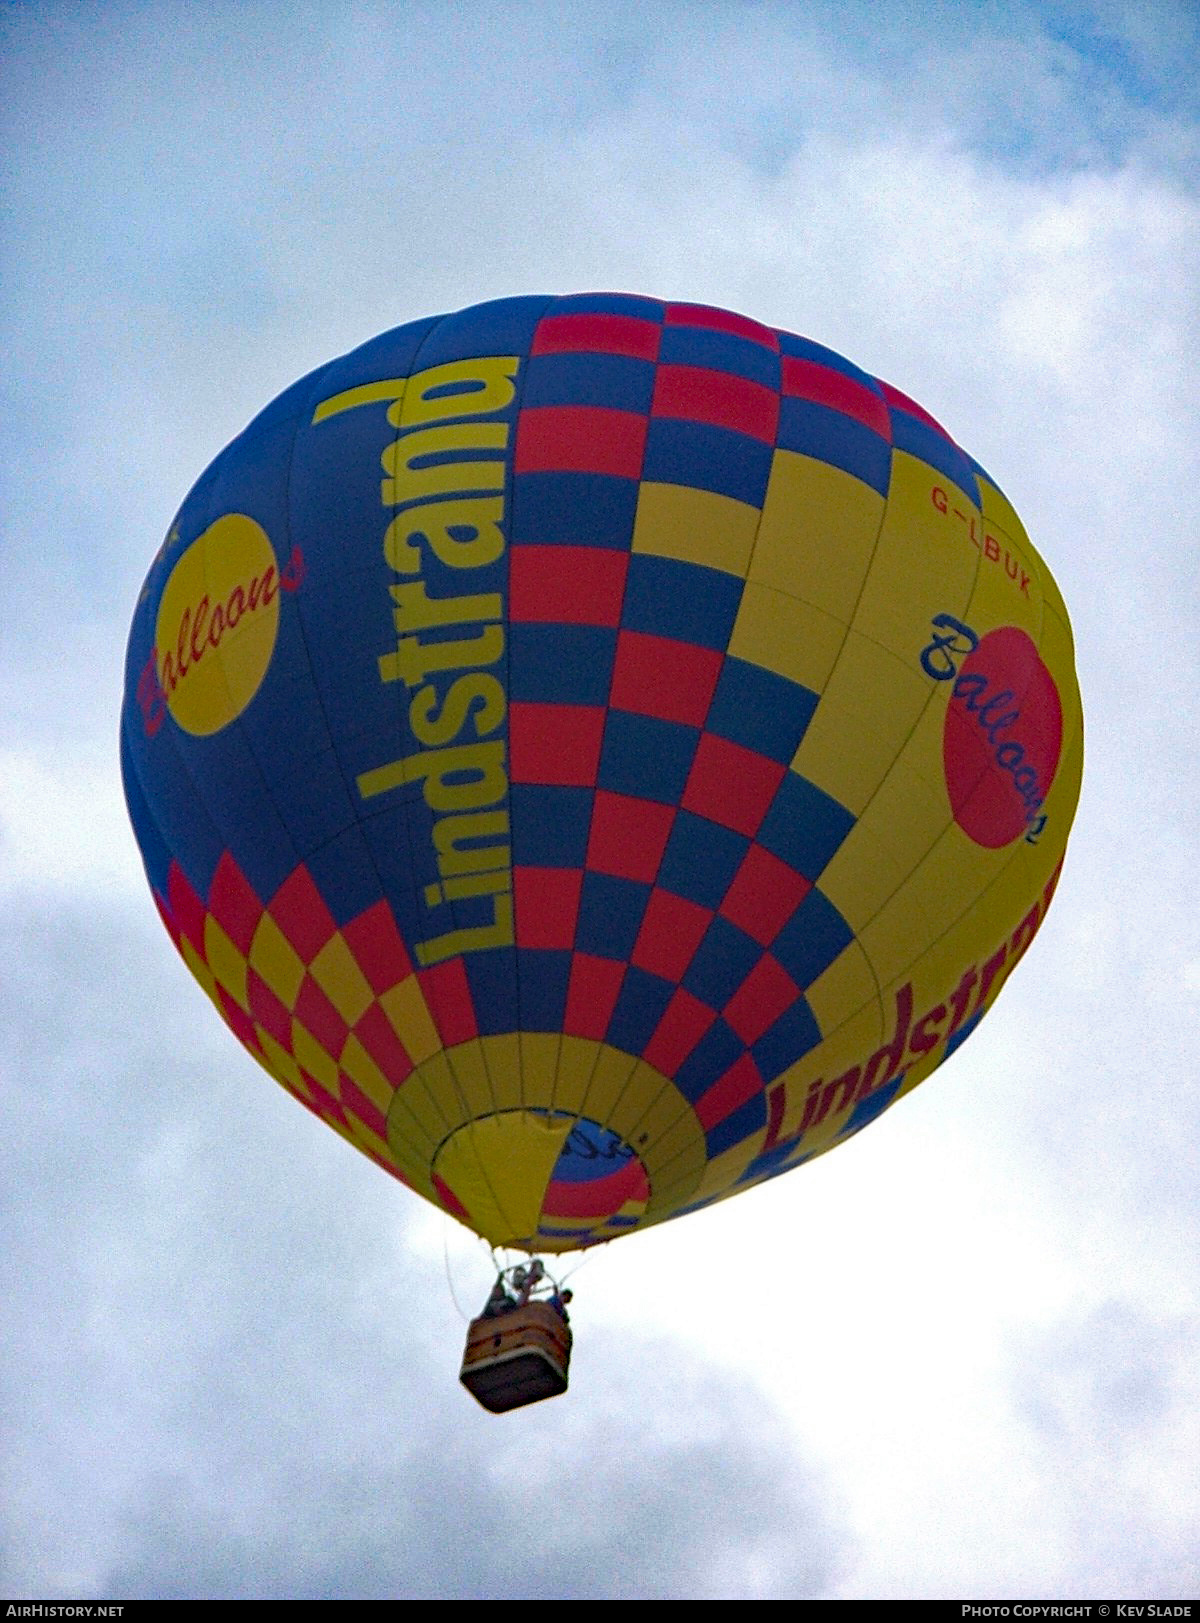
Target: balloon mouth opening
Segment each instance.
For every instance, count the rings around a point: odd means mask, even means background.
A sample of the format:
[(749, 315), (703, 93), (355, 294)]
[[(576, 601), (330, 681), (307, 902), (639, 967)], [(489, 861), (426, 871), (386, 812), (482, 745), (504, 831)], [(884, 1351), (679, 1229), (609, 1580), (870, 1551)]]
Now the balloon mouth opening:
[(528, 1107), (495, 1112), (469, 1120), (443, 1141), (434, 1158), (431, 1174), (440, 1203), (495, 1247), (527, 1251), (559, 1252), (587, 1247), (638, 1227), (650, 1198), (650, 1183), (642, 1160), (617, 1132), (585, 1116)]

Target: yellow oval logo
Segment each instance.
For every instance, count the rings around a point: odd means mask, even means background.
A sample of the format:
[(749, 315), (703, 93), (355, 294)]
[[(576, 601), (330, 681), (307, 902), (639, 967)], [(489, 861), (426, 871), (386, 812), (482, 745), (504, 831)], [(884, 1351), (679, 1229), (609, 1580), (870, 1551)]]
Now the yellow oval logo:
[(179, 557), (163, 590), (156, 621), (154, 664), (161, 700), (181, 728), (196, 736), (216, 734), (243, 712), (256, 693), (271, 662), (278, 628), (279, 592), (299, 582), (280, 578), (273, 548), (265, 531), (245, 514), (228, 514), (215, 521)]

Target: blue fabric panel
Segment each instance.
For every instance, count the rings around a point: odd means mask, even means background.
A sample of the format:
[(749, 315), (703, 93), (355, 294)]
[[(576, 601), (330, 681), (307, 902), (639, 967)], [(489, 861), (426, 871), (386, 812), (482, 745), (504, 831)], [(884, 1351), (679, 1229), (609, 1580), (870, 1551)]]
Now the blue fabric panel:
[[(411, 375), (423, 340), (443, 318), (435, 316), (423, 318), (385, 332), (310, 374), (303, 382), (308, 385), (304, 408), (304, 422), (309, 423), (319, 402), (358, 386), (388, 379), (405, 379)], [(282, 404), (286, 397), (282, 395), (269, 411)]]
[(520, 1017), (519, 1028), (524, 1031), (561, 1033), (566, 1009), (571, 960), (571, 952), (545, 949), (517, 948), (516, 955)]
[(801, 989), (806, 989), (834, 960), (853, 938), (853, 933), (843, 917), (821, 892), (815, 888), (810, 891), (772, 945), (771, 951)]
[(371, 804), (376, 808), (362, 818), (358, 825), (365, 840), (385, 895), (391, 898), (394, 891), (413, 891), (422, 886), (440, 881), (432, 842), (425, 835), (427, 814), (423, 805), (419, 809), (408, 802), (413, 792), (420, 798), (420, 785), (413, 785)]
[(838, 1139), (845, 1139), (857, 1132), (874, 1120), (891, 1104), (904, 1081), (904, 1072), (882, 1087), (876, 1089), (855, 1105)]
[(730, 1115), (720, 1122), (706, 1134), (707, 1156), (711, 1159), (765, 1127), (767, 1118), (765, 1092), (760, 1092), (747, 1100)]
[[(781, 402), (777, 441), (779, 448), (802, 453), (830, 464), (852, 475), (886, 497), (891, 475), (891, 448), (881, 436), (856, 419), (822, 403), (786, 396)], [(804, 516), (800, 514), (797, 521), (802, 525)]]
[(415, 359), (415, 370), (422, 371), (447, 362), (485, 356), (528, 354), (537, 322), (554, 301), (548, 296), (532, 295), (494, 301), (442, 316), (425, 336)]
[(673, 824), (658, 875), (658, 884), (677, 895), (711, 909), (719, 906), (751, 843), (746, 836), (680, 809)]
[[(270, 793), (278, 807), (297, 854), (304, 861), (319, 847), (358, 823), (359, 808), (351, 798), (335, 751), (330, 747), (321, 755), (310, 759), (284, 776), (275, 764), (264, 782), (270, 782)], [(238, 849), (232, 837), (230, 847)]]
[(661, 301), (630, 294), (601, 292), (566, 295), (554, 300), (552, 306), (544, 312), (548, 317), (570, 314), (609, 314), (629, 316), (661, 323), (665, 316), (665, 306)]
[(607, 717), (597, 786), (617, 793), (678, 805), (683, 793), (694, 756), (699, 730), (685, 725), (611, 709)]
[(551, 1180), (560, 1180), (573, 1184), (586, 1184), (605, 1178), (631, 1159), (633, 1153), (616, 1132), (581, 1117), (573, 1126), (555, 1164)]
[(752, 1046), (752, 1055), (765, 1082), (770, 1082), (788, 1068), (791, 1064), (820, 1043), (823, 1038), (816, 1020), (806, 1000), (801, 999), (788, 1008)]
[(1003, 494), (999, 485), (982, 464), (968, 454), (964, 452), (966, 459), (977, 478), (982, 478)]
[(672, 324), (664, 327), (659, 362), (693, 366), (732, 374), (759, 383), (777, 392), (780, 385), (780, 362), (778, 353), (762, 344), (736, 334), (698, 326)]
[(674, 993), (674, 987), (664, 979), (631, 965), (627, 968), (605, 1039), (608, 1043), (630, 1054), (641, 1055), (652, 1037)]
[(981, 500), (977, 482), (969, 459), (954, 444), (923, 422), (901, 409), (891, 407), (894, 443), (897, 449), (919, 458), (938, 471), (960, 488), (974, 505), (979, 506)]
[(468, 953), (462, 957), (480, 1034), (487, 1035), (506, 1033), (519, 1029), (519, 1015), (517, 995), (516, 954), (514, 948)]
[(722, 652), (726, 649), (738, 611), (743, 583), (716, 569), (636, 552), (630, 559), (622, 612), (622, 625), (628, 629), (698, 645)]
[(943, 1060), (950, 1057), (967, 1039), (971, 1035), (983, 1018), (987, 1011), (981, 1009), (965, 1022), (954, 1035), (947, 1040)]
[(604, 627), (550, 623), (516, 622), (508, 627), (510, 702), (553, 703), (602, 706), (607, 702), (616, 647), (617, 631)]
[(805, 688), (757, 665), (729, 655), (723, 664), (705, 729), (786, 766), (802, 740), (820, 696)]
[(674, 1080), (685, 1097), (693, 1104), (745, 1053), (744, 1045), (723, 1020), (717, 1019), (692, 1052), (678, 1068)]
[(596, 406), (648, 415), (653, 395), (655, 367), (653, 362), (630, 356), (575, 352), (534, 355), (528, 362), (523, 381), (522, 408), (553, 406)]
[(790, 1170), (813, 1157), (809, 1155), (794, 1155), (799, 1138), (793, 1138), (777, 1144), (754, 1159), (736, 1182), (741, 1186), (751, 1184), (781, 1171)]
[(684, 975), (682, 983), (689, 992), (709, 1006), (719, 1011), (724, 1007), (763, 955), (763, 948), (744, 932), (725, 918), (717, 915), (711, 922)]
[[(169, 795), (202, 804), (224, 847), (233, 851), (259, 898), (269, 896), (296, 865), (300, 855), (284, 817), (286, 806), (279, 784), (268, 787), (237, 726), (228, 727), (209, 738), (191, 738), (167, 722), (155, 742), (160, 748), (169, 727), (174, 732), (173, 742), (184, 771), (177, 764), (170, 768)], [(195, 817), (195, 805), (180, 807), (181, 821)], [(155, 806), (163, 804), (159, 793), (155, 794)], [(181, 859), (187, 848), (186, 843), (180, 850)]]
[(801, 336), (781, 331), (779, 335), (781, 355), (792, 356), (827, 367), (848, 377), (870, 389), (878, 397), (883, 399), (877, 380), (839, 354), (814, 341)]
[[(771, 445), (724, 427), (664, 417), (650, 419), (642, 479), (714, 492), (760, 508), (765, 497), (773, 453)], [(664, 329), (664, 336), (676, 329)]]
[(343, 926), (378, 901), (383, 894), (378, 873), (369, 848), (360, 828), (356, 826), (348, 829), (307, 856), (307, 866), (312, 878), (339, 926)]
[(582, 787), (529, 785), (517, 783), (510, 787), (510, 806), (513, 864), (522, 866), (583, 868), (585, 862), (593, 800), (593, 790)]
[(854, 825), (855, 817), (828, 795), (794, 772), (787, 772), (756, 835), (758, 843), (809, 879), (817, 879)]
[[(299, 675), (289, 678), (273, 670), (237, 722), (252, 750), (270, 776), (277, 771), (285, 782), (309, 760), (329, 749), (331, 734), (336, 742), (339, 732), (374, 731), (374, 753), (399, 725), (399, 695), (378, 683), (384, 702), (369, 706), (367, 716), (350, 715), (336, 708), (330, 716), (318, 699), (308, 669)], [(341, 692), (336, 684), (330, 684), (331, 698)]]
[(510, 525), (512, 544), (585, 545), (627, 551), (631, 547), (639, 487), (638, 480), (616, 476), (574, 472), (538, 472), (516, 475), (512, 481), (513, 495)]
[[(335, 382), (331, 388), (326, 388), (326, 380), (331, 376), (336, 378), (352, 357), (347, 356), (329, 364), (313, 369), (282, 392), (253, 418), (235, 442), (240, 446), (243, 440), (284, 424), (296, 426), (306, 424), (311, 418), (314, 402), (338, 391), (345, 385)], [(427, 320), (414, 325), (425, 328), (433, 323)], [(406, 376), (402, 370), (397, 376)]]
[(576, 948), (583, 952), (628, 962), (638, 934), (651, 888), (648, 884), (588, 871), (584, 876), (576, 936)]

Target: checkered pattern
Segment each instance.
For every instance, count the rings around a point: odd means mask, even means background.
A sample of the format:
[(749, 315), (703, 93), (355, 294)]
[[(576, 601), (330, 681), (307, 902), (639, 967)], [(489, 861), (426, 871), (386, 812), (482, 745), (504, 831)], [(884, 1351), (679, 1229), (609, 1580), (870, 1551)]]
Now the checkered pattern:
[[(701, 1120), (711, 1157), (767, 1128), (766, 1083), (821, 1040), (804, 992), (850, 941), (850, 930), (814, 886), (854, 819), (788, 768), (817, 704), (817, 694), (727, 651), (776, 448), (811, 447), (816, 423), (834, 465), (885, 489), (891, 436), (887, 406), (865, 379), (827, 351), (720, 310), (622, 298), (558, 301), (534, 332), (517, 427), (510, 559), (510, 732), (521, 1025), (539, 1023), (635, 1052), (674, 1080)], [(681, 533), (662, 549), (645, 510), (666, 511), (681, 498)], [(746, 534), (738, 568), (729, 549), (729, 529)]]
[(161, 915), (179, 951), (239, 1040), (296, 1098), (394, 1176), (408, 1183), (387, 1140), (387, 1112), (418, 1062), (448, 1044), (475, 1035), (460, 961), (416, 973), (386, 901), (380, 901), (339, 928), (305, 866), (299, 866), (266, 905), (258, 898), (233, 857), (226, 852), (217, 867), (205, 902), (174, 862), (169, 869), (166, 894), (156, 896)]

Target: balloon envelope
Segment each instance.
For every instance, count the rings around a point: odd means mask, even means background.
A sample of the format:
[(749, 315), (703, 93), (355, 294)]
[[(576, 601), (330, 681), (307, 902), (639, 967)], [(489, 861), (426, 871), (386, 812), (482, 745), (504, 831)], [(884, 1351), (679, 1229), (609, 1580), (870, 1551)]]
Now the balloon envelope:
[(794, 1167), (858, 1132), (953, 1052), (977, 1025), (1040, 924), (1053, 891), (1078, 793), (1083, 731), (1067, 616), (1053, 580), (996, 483), (914, 402), (818, 344), (718, 309), (616, 294), (503, 300), (389, 331), (289, 388), (218, 457), (186, 499), (152, 567), (133, 619), (121, 733), (127, 799), (156, 901), (179, 952), (241, 1042), (287, 1090), (379, 1165), (495, 1243), (567, 1251), (696, 1209)]

